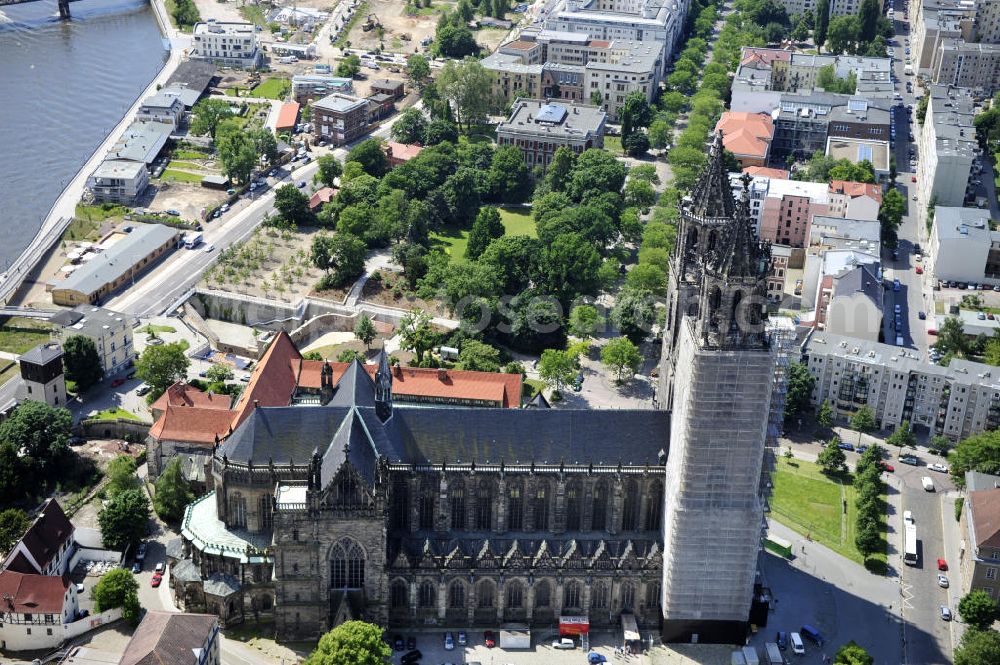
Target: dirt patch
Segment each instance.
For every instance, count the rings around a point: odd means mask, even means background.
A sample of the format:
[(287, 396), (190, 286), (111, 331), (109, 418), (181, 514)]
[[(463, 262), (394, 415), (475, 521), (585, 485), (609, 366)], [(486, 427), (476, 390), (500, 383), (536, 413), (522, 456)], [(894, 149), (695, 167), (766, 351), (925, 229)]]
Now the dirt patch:
[(348, 294), (354, 283), (351, 283), (344, 287), (324, 290), (312, 290), (309, 294), (310, 296), (335, 302), (342, 305), (346, 300)]
[(212, 208), (226, 200), (227, 196), (224, 191), (212, 189), (188, 183), (174, 182), (176, 183), (162, 183), (149, 206), (154, 210), (178, 210), (182, 219), (193, 220), (202, 220), (202, 209)]
[(380, 270), (381, 280), (369, 279), (363, 288), (360, 301), (404, 309), (421, 309), (435, 316), (442, 317), (449, 317), (450, 313), (444, 305), (437, 301), (430, 301), (422, 299), (411, 293), (407, 293), (402, 275), (396, 271)]
[[(347, 36), (351, 47), (370, 50), (380, 47), (383, 51), (409, 54), (421, 52), (420, 41), (427, 37), (433, 38), (440, 12), (453, 10), (457, 3), (445, 1), (434, 1), (430, 8), (421, 8), (421, 15), (411, 16), (406, 14), (406, 4), (397, 0), (368, 0), (368, 12), (375, 14), (383, 27), (383, 31), (373, 30), (365, 32), (363, 28), (365, 16), (360, 19)], [(409, 41), (403, 38), (409, 35)]]
[(240, 11), (238, 2), (225, 2), (218, 0), (193, 0), (200, 14), (203, 21), (210, 19), (216, 19), (221, 22), (226, 21), (226, 22), (235, 21), (240, 22), (245, 21)]
[(300, 230), (295, 232), (283, 231), (270, 227), (259, 227), (250, 239), (219, 254), (219, 260), (212, 269), (206, 272), (201, 284), (210, 289), (246, 294), (267, 299), (275, 297), (282, 302), (295, 302), (311, 292), (313, 284), (322, 276), (322, 271), (312, 266), (310, 259), (310, 249), (313, 236), (320, 231), (314, 228)]

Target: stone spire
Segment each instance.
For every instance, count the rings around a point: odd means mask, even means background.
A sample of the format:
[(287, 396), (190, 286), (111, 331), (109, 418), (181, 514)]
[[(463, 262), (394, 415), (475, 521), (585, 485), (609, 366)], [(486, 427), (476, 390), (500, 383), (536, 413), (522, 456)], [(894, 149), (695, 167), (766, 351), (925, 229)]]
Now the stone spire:
[(380, 353), (379, 362), (379, 366), (375, 376), (375, 401), (376, 413), (382, 422), (386, 422), (392, 415), (392, 370), (389, 364), (387, 355), (384, 350)]
[(767, 276), (770, 265), (770, 244), (759, 239), (750, 212), (749, 186), (752, 179), (747, 173), (740, 178), (743, 184), (742, 192), (733, 217), (723, 237), (721, 252), (721, 273), (730, 279), (738, 277), (763, 279)]
[(725, 167), (723, 140), (721, 132), (717, 132), (709, 152), (709, 158), (707, 166), (691, 193), (691, 200), (687, 207), (690, 213), (700, 218), (732, 218), (735, 214), (735, 202), (733, 197), (728, 174)]

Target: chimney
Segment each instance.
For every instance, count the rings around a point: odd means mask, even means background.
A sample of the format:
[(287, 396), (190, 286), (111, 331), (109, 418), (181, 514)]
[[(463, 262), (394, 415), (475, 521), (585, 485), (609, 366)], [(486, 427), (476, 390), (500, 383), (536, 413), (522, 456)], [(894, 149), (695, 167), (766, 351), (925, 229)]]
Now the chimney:
[(447, 371), (445, 368), (439, 368), (438, 371), (438, 380), (443, 381), (447, 380), (448, 376)]
[(259, 408), (260, 404), (258, 399), (254, 399), (253, 403), (255, 409)]

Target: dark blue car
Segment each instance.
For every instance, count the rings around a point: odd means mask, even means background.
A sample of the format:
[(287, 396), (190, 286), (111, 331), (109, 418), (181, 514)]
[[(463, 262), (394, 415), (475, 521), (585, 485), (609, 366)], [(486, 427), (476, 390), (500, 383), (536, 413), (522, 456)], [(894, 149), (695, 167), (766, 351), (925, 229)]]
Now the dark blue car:
[(843, 443), (838, 444), (838, 448), (842, 450), (850, 451), (854, 451), (855, 449), (852, 443), (841, 442)]

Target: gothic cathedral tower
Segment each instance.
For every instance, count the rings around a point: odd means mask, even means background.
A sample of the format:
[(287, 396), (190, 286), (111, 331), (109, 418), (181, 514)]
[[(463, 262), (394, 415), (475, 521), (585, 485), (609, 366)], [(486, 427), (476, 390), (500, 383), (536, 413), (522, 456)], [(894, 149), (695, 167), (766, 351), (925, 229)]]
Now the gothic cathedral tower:
[(663, 636), (667, 641), (743, 642), (749, 616), (763, 521), (763, 499), (759, 491), (774, 374), (775, 353), (764, 328), (766, 316), (766, 279), (770, 264), (770, 245), (758, 238), (749, 211), (748, 180), (745, 175), (743, 195), (735, 201), (724, 165), (721, 133), (715, 137), (707, 168), (691, 194), (683, 203), (676, 249), (671, 268), (661, 363), (661, 407), (672, 411), (664, 511)]

